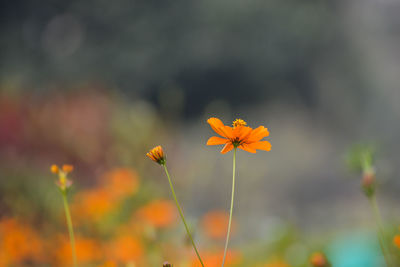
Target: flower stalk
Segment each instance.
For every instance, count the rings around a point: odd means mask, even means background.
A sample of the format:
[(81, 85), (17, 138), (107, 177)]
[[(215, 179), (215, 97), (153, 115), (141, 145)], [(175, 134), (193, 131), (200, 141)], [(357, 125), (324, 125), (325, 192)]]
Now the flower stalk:
[(196, 246), (193, 239), (186, 221), (181, 207), (177, 199), (175, 192), (169, 173), (165, 162), (162, 164), (161, 165), (163, 166), (168, 179), (169, 185), (175, 202), (181, 218), (184, 225), (189, 238), (197, 256), (202, 266), (203, 267), (204, 267), (204, 265)]
[(69, 206), (67, 196), (69, 189), (72, 185), (72, 181), (68, 179), (67, 175), (74, 170), (72, 165), (64, 164), (61, 169), (56, 165), (52, 165), (50, 169), (52, 173), (57, 174), (59, 179), (56, 182), (56, 184), (59, 189), (63, 199), (63, 203), (65, 212), (71, 247), (73, 262), (73, 267), (77, 267), (77, 258), (75, 240), (73, 226)]
[(379, 243), (385, 260), (385, 262), (388, 267), (392, 266), (391, 262), (390, 251), (389, 253), (386, 247), (386, 240), (385, 233), (383, 229), (382, 219), (378, 204), (377, 203), (375, 195), (373, 195), (369, 197), (369, 201), (373, 212), (377, 227)]
[(233, 155), (233, 166), (232, 183), (231, 202), (230, 207), (230, 211), (228, 225), (227, 233), (224, 251), (223, 259), (222, 263), (222, 267), (224, 266), (226, 258), (229, 241), (231, 229), (232, 216), (233, 212), (234, 203), (235, 183), (235, 177), (236, 159), (236, 155), (237, 149), (235, 145)]
[(174, 189), (173, 184), (168, 171), (166, 164), (166, 157), (163, 150), (161, 146), (156, 146), (147, 153), (146, 156), (150, 158), (150, 159), (164, 167), (165, 172), (168, 179), (169, 184), (174, 200), (182, 221), (185, 227), (187, 234), (189, 238), (202, 267), (204, 267), (204, 264), (202, 260), (195, 244), (193, 238), (191, 234), (185, 218), (181, 207), (177, 199), (177, 197)]
[(386, 235), (383, 226), (382, 219), (379, 207), (377, 203), (376, 196), (376, 173), (373, 164), (373, 154), (370, 150), (365, 150), (360, 156), (361, 170), (362, 168), (363, 176), (361, 186), (364, 193), (367, 198), (368, 198), (372, 211), (376, 224), (379, 243), (385, 260), (386, 266), (390, 267), (394, 265), (392, 265), (392, 259), (390, 251), (390, 248), (387, 248)]
[(67, 193), (66, 191), (62, 191), (62, 194), (65, 212), (69, 234), (71, 246), (73, 261), (74, 267), (77, 267), (77, 259), (75, 242), (74, 231), (68, 203), (67, 197)]

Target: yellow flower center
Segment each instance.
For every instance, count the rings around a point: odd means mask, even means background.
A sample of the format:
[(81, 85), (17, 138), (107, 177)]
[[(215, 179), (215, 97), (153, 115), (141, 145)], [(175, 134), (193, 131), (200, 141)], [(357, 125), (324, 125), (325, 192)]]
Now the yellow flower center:
[(244, 120), (240, 119), (235, 119), (237, 120), (233, 121), (233, 124), (232, 124), (234, 128), (238, 127), (239, 126), (246, 126), (247, 124)]

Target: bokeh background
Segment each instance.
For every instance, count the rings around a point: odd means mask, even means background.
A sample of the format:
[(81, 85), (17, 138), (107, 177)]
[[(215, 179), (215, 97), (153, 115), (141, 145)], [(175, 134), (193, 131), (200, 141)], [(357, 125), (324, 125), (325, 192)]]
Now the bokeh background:
[(151, 0), (41, 1), (18, 0), (0, 3), (0, 266), (70, 266), (71, 261), (61, 197), (54, 183), (56, 177), (49, 172), (49, 165), (68, 163), (76, 167), (70, 178), (75, 182), (69, 195), (78, 241), (80, 266), (159, 266), (165, 259), (183, 267), (197, 264), (173, 205), (165, 175), (159, 167), (145, 157), (145, 153), (155, 145), (163, 145), (179, 199), (194, 231), (198, 245), (209, 266), (219, 266), (230, 196), (232, 154), (221, 155), (218, 148), (204, 145), (213, 132), (205, 121), (210, 117), (220, 117), (227, 125), (236, 118), (243, 118), (252, 128), (262, 124), (270, 129), (271, 152), (260, 152), (255, 155), (240, 151), (237, 161), (237, 191), (234, 216), (235, 228), (231, 244), (231, 266), (308, 266), (309, 253), (323, 249), (336, 267), (379, 267), (382, 263), (374, 229), (375, 225), (368, 203), (360, 189), (360, 174), (350, 173), (345, 163), (346, 152), (354, 143), (371, 142), (378, 148), (376, 167), (380, 186), (378, 197), (385, 223), (394, 229), (399, 222), (399, 180), (400, 78), (400, 2), (392, 0), (341, 1), (250, 0), (155, 1)]

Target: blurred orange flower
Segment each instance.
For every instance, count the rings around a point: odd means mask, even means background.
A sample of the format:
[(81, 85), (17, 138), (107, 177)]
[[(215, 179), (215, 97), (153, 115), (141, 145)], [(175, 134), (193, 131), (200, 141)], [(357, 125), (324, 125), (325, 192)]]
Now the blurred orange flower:
[[(209, 212), (203, 217), (202, 222), (202, 226), (207, 236), (211, 238), (218, 239), (224, 239), (226, 235), (229, 218), (229, 213), (228, 213), (224, 211), (220, 211), (216, 210), (217, 211), (211, 211)], [(232, 232), (236, 231), (235, 230), (235, 226), (236, 226), (234, 221), (232, 221)]]
[(393, 244), (399, 248), (400, 250), (400, 235), (395, 235), (393, 239)]
[(168, 200), (155, 200), (138, 210), (137, 214), (139, 218), (143, 220), (154, 227), (158, 228), (162, 228), (170, 226), (177, 221), (177, 217), (176, 208), (173, 202)]
[(0, 223), (0, 264), (5, 264), (0, 266), (7, 266), (8, 264), (13, 265), (21, 263), (28, 260), (31, 261), (40, 261), (44, 257), (43, 243), (39, 236), (31, 227), (20, 222), (13, 218), (5, 218)]
[(115, 239), (108, 245), (107, 250), (107, 255), (110, 259), (126, 264), (130, 262), (135, 262), (140, 261), (141, 257), (143, 256), (144, 250), (143, 246), (140, 239), (125, 235), (121, 235)]
[(113, 261), (109, 261), (105, 262), (105, 263), (98, 266), (99, 267), (117, 267), (117, 264)]
[[(221, 265), (224, 252), (222, 251), (218, 251), (220, 252), (210, 252), (202, 253), (202, 258), (205, 266), (210, 267), (218, 267)], [(228, 251), (225, 263), (226, 266), (240, 264), (242, 257), (239, 252), (233, 251)], [(192, 267), (200, 267), (200, 264), (197, 258), (193, 258), (190, 265)]]
[(131, 169), (127, 168), (115, 168), (105, 174), (103, 179), (104, 181), (104, 188), (106, 188), (114, 198), (119, 199), (126, 197), (133, 194), (137, 192), (139, 186), (139, 182), (138, 177), (135, 171)]
[(97, 221), (104, 217), (108, 213), (118, 206), (120, 201), (129, 196), (137, 192), (139, 185), (138, 177), (134, 170), (127, 168), (116, 168), (104, 174), (100, 185), (96, 188), (78, 193), (75, 197), (74, 201), (71, 206), (74, 214), (78, 222), (83, 218), (87, 219), (88, 218)]
[(110, 192), (104, 189), (95, 189), (81, 192), (77, 194), (71, 206), (72, 212), (75, 216), (76, 220), (79, 221), (83, 219), (91, 219), (96, 221), (99, 220), (113, 209), (113, 198)]
[(252, 153), (256, 153), (256, 150), (260, 150), (271, 151), (271, 144), (267, 141), (259, 141), (270, 134), (269, 133), (268, 129), (263, 126), (259, 126), (258, 128), (254, 129), (248, 127), (246, 122), (240, 119), (236, 119), (233, 123), (233, 127), (228, 126), (224, 125), (220, 119), (216, 118), (211, 118), (207, 120), (213, 130), (223, 138), (215, 136), (208, 139), (207, 145), (225, 145), (221, 151), (222, 155), (230, 151), (235, 147), (237, 147), (248, 152)]
[[(88, 263), (101, 260), (103, 255), (102, 246), (97, 240), (88, 238), (77, 237), (75, 241), (76, 245), (77, 259), (80, 264)], [(71, 247), (70, 243), (69, 238), (65, 236), (61, 236), (58, 240), (59, 243), (55, 252), (55, 258), (57, 262), (57, 266), (72, 266)]]

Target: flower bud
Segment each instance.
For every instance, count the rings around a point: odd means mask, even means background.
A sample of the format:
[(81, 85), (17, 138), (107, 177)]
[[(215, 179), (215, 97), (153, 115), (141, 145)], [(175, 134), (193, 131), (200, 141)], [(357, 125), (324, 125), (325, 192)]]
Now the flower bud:
[(74, 168), (73, 165), (65, 164), (62, 166), (63, 173), (64, 171), (66, 174), (72, 172)]
[(157, 146), (155, 147), (149, 151), (146, 155), (147, 156), (155, 162), (156, 162), (161, 165), (165, 165), (166, 161), (165, 154), (164, 156), (164, 152), (161, 146)]
[(59, 173), (59, 167), (57, 165), (53, 164), (50, 169), (52, 173), (57, 174)]
[(313, 267), (330, 267), (330, 263), (328, 261), (326, 257), (323, 253), (319, 252), (315, 252), (314, 255), (313, 253), (310, 259), (310, 262)]
[(50, 168), (51, 172), (58, 175), (58, 180), (55, 182), (61, 191), (65, 193), (71, 187), (72, 183), (72, 181), (68, 179), (67, 174), (73, 171), (73, 167), (74, 166), (65, 164), (61, 167), (63, 168), (61, 170), (57, 165), (53, 164)]
[(371, 197), (374, 195), (376, 186), (375, 176), (375, 172), (372, 170), (364, 172), (364, 173), (362, 181), (362, 188), (364, 192), (367, 197)]
[(163, 267), (172, 267), (172, 265), (168, 262), (167, 261), (163, 263)]

